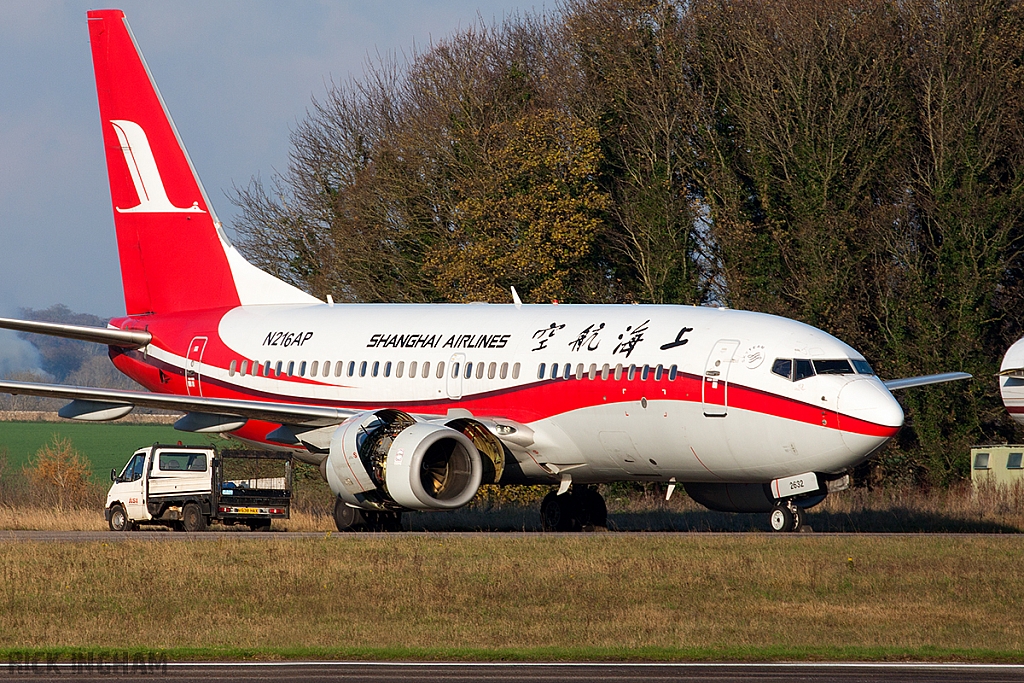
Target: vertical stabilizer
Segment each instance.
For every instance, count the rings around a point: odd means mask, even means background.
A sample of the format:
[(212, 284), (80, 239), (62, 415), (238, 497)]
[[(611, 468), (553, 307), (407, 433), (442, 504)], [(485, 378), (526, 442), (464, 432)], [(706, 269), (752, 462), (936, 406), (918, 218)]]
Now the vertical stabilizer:
[(88, 11), (89, 27), (105, 151), (127, 313), (133, 315), (236, 306), (240, 304), (279, 303), (310, 303), (318, 300), (252, 266), (228, 243), (125, 19), (121, 10)]

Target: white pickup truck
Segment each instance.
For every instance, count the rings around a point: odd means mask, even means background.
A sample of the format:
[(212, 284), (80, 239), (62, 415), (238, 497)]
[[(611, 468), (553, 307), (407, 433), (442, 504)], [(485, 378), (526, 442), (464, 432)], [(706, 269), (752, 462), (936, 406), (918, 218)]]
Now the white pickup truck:
[[(227, 525), (244, 524), (255, 530), (270, 530), (273, 518), (289, 518), (292, 487), (292, 460), (290, 455), (268, 452), (225, 450), (218, 453), (214, 448), (158, 444), (137, 450), (120, 473), (111, 470), (112, 485), (108, 491), (105, 515), (112, 531), (132, 531), (143, 525), (162, 525), (185, 531), (202, 531), (214, 520)], [(224, 477), (225, 462), (238, 465), (244, 476)], [(283, 476), (267, 477), (265, 470), (280, 468), (283, 463)]]

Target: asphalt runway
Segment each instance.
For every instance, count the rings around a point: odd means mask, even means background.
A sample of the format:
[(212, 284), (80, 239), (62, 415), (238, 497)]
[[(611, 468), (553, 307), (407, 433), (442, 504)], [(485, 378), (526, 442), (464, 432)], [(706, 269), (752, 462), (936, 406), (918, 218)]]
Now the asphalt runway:
[[(547, 537), (591, 535), (587, 532), (482, 531), (325, 532), (286, 532), (206, 531), (197, 533), (177, 532), (168, 530), (125, 532), (97, 531), (62, 531), (0, 530), (0, 542), (32, 541), (37, 542), (99, 542), (154, 541), (183, 542), (230, 540), (241, 541), (312, 539), (330, 538), (335, 539), (424, 536), (434, 537), (443, 536), (475, 537), (484, 536), (533, 537)], [(953, 537), (960, 538), (998, 536), (1005, 539), (1006, 535), (980, 533), (924, 532), (828, 532), (792, 534), (778, 534), (768, 531), (615, 531), (599, 533), (600, 535), (645, 537), (660, 536), (730, 536), (763, 536), (776, 538), (855, 537)]]
[(1012, 665), (928, 664), (822, 664), (647, 664), (625, 663), (429, 663), (339, 662), (217, 663), (181, 663), (155, 664), (145, 671), (134, 671), (106, 663), (87, 666), (39, 662), (32, 664), (7, 662), (0, 671), (0, 680), (21, 681), (111, 680), (126, 681), (200, 681), (210, 683), (253, 681), (272, 683), (347, 681), (373, 683), (433, 683), (441, 681), (463, 683), (517, 683), (522, 682), (573, 683), (578, 681), (612, 683), (631, 681), (683, 681), (699, 683), (729, 683), (759, 681), (795, 683), (826, 681), (845, 683), (875, 682), (946, 683), (1001, 683), (1024, 680), (1024, 666)]

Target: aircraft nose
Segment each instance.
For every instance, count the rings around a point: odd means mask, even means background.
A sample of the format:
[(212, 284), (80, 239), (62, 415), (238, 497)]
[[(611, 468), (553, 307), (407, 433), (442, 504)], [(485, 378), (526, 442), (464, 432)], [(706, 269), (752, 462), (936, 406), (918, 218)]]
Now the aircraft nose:
[(877, 378), (865, 378), (851, 381), (841, 389), (837, 402), (839, 417), (839, 425), (844, 441), (851, 450), (866, 455), (897, 433), (904, 421), (904, 413), (898, 402)]

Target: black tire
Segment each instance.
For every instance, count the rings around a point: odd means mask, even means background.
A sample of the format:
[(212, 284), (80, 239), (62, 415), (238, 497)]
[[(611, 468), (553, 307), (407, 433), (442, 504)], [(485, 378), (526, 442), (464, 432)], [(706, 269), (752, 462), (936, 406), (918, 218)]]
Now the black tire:
[(187, 532), (200, 532), (205, 530), (207, 526), (207, 521), (198, 504), (193, 502), (190, 502), (185, 504), (182, 510), (182, 518), (181, 522), (183, 530)]
[(352, 531), (366, 524), (362, 510), (348, 506), (339, 496), (336, 500), (333, 515), (336, 527), (339, 532)]
[(795, 506), (792, 511), (794, 520), (793, 522), (792, 531), (799, 532), (806, 522), (806, 511), (798, 506)]
[(541, 509), (541, 524), (543, 530), (549, 532), (554, 531), (565, 532), (578, 530), (574, 497), (569, 494), (558, 495), (554, 490), (543, 498)]
[(399, 532), (403, 530), (401, 522), (401, 512), (371, 512), (367, 511), (362, 513), (368, 531), (381, 532)]
[(250, 530), (254, 532), (267, 532), (271, 531), (272, 525), (272, 520), (258, 520), (248, 524)]
[(776, 532), (789, 532), (794, 530), (794, 515), (788, 506), (781, 504), (776, 504), (770, 513), (769, 519), (772, 530)]
[(592, 531), (599, 528), (607, 528), (607, 508), (603, 498), (594, 488), (586, 487), (578, 490), (574, 495), (575, 509), (574, 516), (579, 527), (585, 531)]
[(132, 531), (134, 526), (128, 519), (124, 507), (118, 504), (112, 506), (108, 523), (111, 531), (122, 532)]

